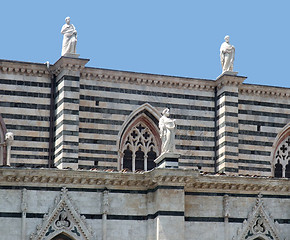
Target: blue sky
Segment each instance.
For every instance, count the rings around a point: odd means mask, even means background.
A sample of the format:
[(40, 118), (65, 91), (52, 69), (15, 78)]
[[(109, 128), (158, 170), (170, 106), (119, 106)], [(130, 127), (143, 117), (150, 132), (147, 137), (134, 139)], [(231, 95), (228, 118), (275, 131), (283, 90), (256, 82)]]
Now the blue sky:
[(235, 1), (214, 0), (186, 1), (160, 0), (132, 1), (127, 0), (103, 1), (76, 0), (64, 1), (42, 1), (38, 0), (18, 1), (1, 1), (1, 42), (0, 59), (34, 62), (55, 62), (60, 58), (62, 37), (60, 30), (64, 22), (65, 17), (70, 16), (78, 32), (78, 40), (77, 51), (81, 58), (91, 59), (87, 66), (138, 72), (208, 79), (215, 79), (221, 72), (219, 49), (225, 35), (230, 35), (230, 41), (236, 48), (236, 58), (234, 68), (242, 76), (247, 76), (246, 83), (285, 87), (290, 88), (290, 79), (288, 71), (290, 67), (290, 1), (251, 0)]

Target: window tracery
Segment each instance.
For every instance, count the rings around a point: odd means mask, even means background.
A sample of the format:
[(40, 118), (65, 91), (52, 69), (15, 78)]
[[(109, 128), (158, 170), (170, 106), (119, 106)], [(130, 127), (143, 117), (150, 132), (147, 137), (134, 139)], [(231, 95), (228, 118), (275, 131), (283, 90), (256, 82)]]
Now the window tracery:
[(284, 140), (280, 141), (280, 142), (276, 148), (276, 150), (274, 153), (274, 159), (273, 163), (274, 177), (278, 177), (279, 178), (283, 177), (290, 178), (290, 130), (287, 135), (282, 138)]
[(133, 171), (140, 170), (145, 170), (145, 171), (153, 169), (155, 166), (154, 160), (155, 160), (159, 153), (158, 145), (156, 141), (155, 137), (151, 130), (144, 121), (139, 121), (129, 130), (124, 138), (125, 140), (121, 151), (123, 156), (122, 160), (122, 164), (121, 168), (128, 169)]

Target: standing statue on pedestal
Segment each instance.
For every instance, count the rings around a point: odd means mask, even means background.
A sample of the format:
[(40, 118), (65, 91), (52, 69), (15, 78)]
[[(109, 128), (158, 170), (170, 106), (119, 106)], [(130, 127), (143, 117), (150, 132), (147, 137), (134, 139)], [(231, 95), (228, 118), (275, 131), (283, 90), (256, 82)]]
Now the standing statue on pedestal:
[(65, 35), (63, 36), (62, 53), (61, 55), (63, 56), (71, 54), (76, 54), (77, 33), (77, 32), (73, 24), (70, 23), (70, 17), (67, 17), (65, 18), (66, 24), (64, 24), (61, 30), (61, 34)]
[(175, 119), (170, 119), (169, 116), (169, 109), (167, 108), (163, 110), (162, 115), (164, 115), (160, 118), (159, 122), (160, 136), (162, 141), (161, 154), (165, 153), (174, 152), (175, 150), (175, 142), (174, 144), (175, 138), (175, 130), (176, 128)]
[(14, 140), (14, 134), (11, 132), (7, 132), (5, 135), (5, 144), (7, 148), (7, 152), (6, 165), (10, 166), (11, 152), (11, 146)]
[(224, 44), (223, 42), (220, 48), (220, 56), (222, 68), (222, 71), (223, 73), (228, 71), (233, 72), (233, 66), (235, 55), (235, 47), (229, 43), (229, 37), (228, 35), (224, 37), (225, 41)]

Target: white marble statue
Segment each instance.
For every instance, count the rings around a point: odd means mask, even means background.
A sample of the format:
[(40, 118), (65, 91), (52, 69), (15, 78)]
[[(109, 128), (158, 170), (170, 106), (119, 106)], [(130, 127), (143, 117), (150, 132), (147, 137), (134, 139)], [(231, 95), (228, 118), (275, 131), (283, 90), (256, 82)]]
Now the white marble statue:
[(61, 34), (65, 35), (63, 36), (62, 53), (61, 55), (63, 56), (67, 54), (76, 54), (77, 33), (77, 32), (73, 24), (70, 23), (70, 17), (66, 17), (65, 19), (66, 23), (63, 26), (61, 30)]
[(14, 140), (14, 134), (11, 132), (7, 132), (5, 135), (5, 144), (7, 148), (7, 156), (6, 165), (10, 166), (11, 151), (11, 147), (12, 143)]
[(175, 119), (170, 119), (169, 116), (169, 109), (167, 108), (163, 110), (162, 115), (164, 115), (160, 118), (159, 122), (160, 136), (162, 141), (161, 154), (165, 153), (174, 152), (175, 150), (175, 130), (176, 128)]
[(230, 71), (231, 72), (233, 71), (233, 67), (235, 55), (235, 47), (229, 43), (229, 39), (230, 37), (228, 35), (224, 37), (225, 41), (224, 44), (223, 42), (220, 48), (220, 56), (222, 68), (222, 72)]

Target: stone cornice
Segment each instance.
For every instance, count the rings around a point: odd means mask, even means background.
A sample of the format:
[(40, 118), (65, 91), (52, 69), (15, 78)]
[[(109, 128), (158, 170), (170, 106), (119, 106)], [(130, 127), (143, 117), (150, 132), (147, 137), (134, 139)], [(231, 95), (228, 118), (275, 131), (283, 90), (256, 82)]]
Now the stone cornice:
[(257, 85), (244, 84), (245, 77), (229, 75), (223, 75), (216, 80), (210, 80), (191, 78), (170, 76), (153, 74), (139, 73), (114, 70), (102, 69), (86, 67), (85, 66), (89, 59), (74, 58), (66, 57), (61, 57), (55, 64), (51, 64), (48, 70), (47, 64), (4, 60), (0, 60), (0, 73), (19, 75), (36, 76), (40, 77), (44, 76), (48, 77), (51, 73), (58, 74), (63, 69), (80, 72), (82, 78), (109, 82), (113, 82), (161, 87), (183, 89), (191, 89), (213, 91), (215, 87), (220, 88), (225, 85), (237, 85), (240, 93), (250, 95), (260, 95), (272, 97), (284, 97), (288, 98), (290, 95), (290, 89), (288, 88), (277, 87)]
[(288, 88), (283, 88), (267, 86), (255, 85), (245, 84), (247, 85), (243, 85), (239, 88), (239, 92), (242, 94), (251, 95), (260, 95), (264, 97), (284, 97), (289, 98), (290, 94), (290, 89)]
[(286, 179), (253, 178), (249, 177), (220, 176), (212, 175), (201, 175), (195, 170), (171, 169), (156, 169), (149, 172), (137, 173), (108, 172), (63, 170), (45, 169), (34, 170), (32, 169), (10, 169), (4, 168), (0, 170), (0, 185), (9, 186), (19, 186), (56, 187), (79, 188), (97, 188), (143, 190), (151, 189), (160, 185), (177, 186), (184, 186), (186, 191), (201, 191), (230, 192), (261, 193), (285, 194), (290, 195), (290, 181)]
[(75, 58), (70, 57), (66, 57), (62, 56), (51, 68), (53, 73), (57, 75), (64, 69), (72, 71), (81, 71), (85, 68), (85, 64), (89, 61), (89, 59)]
[(15, 74), (31, 76), (37, 76), (41, 77), (45, 75), (49, 75), (49, 72), (46, 64), (32, 63), (26, 62), (12, 61), (4, 60), (0, 60), (0, 71), (5, 74)]
[(81, 73), (81, 78), (92, 80), (99, 80), (109, 82), (114, 82), (131, 84), (152, 86), (161, 87), (173, 88), (184, 89), (199, 89), (204, 90), (213, 91), (215, 85), (215, 81), (189, 78), (169, 76), (139, 73), (121, 71), (111, 70), (92, 68), (85, 68)]
[(217, 79), (215, 83), (216, 83), (217, 89), (221, 89), (224, 85), (225, 86), (231, 85), (239, 87), (240, 86), (244, 83), (243, 82), (247, 77), (232, 75), (223, 74)]

